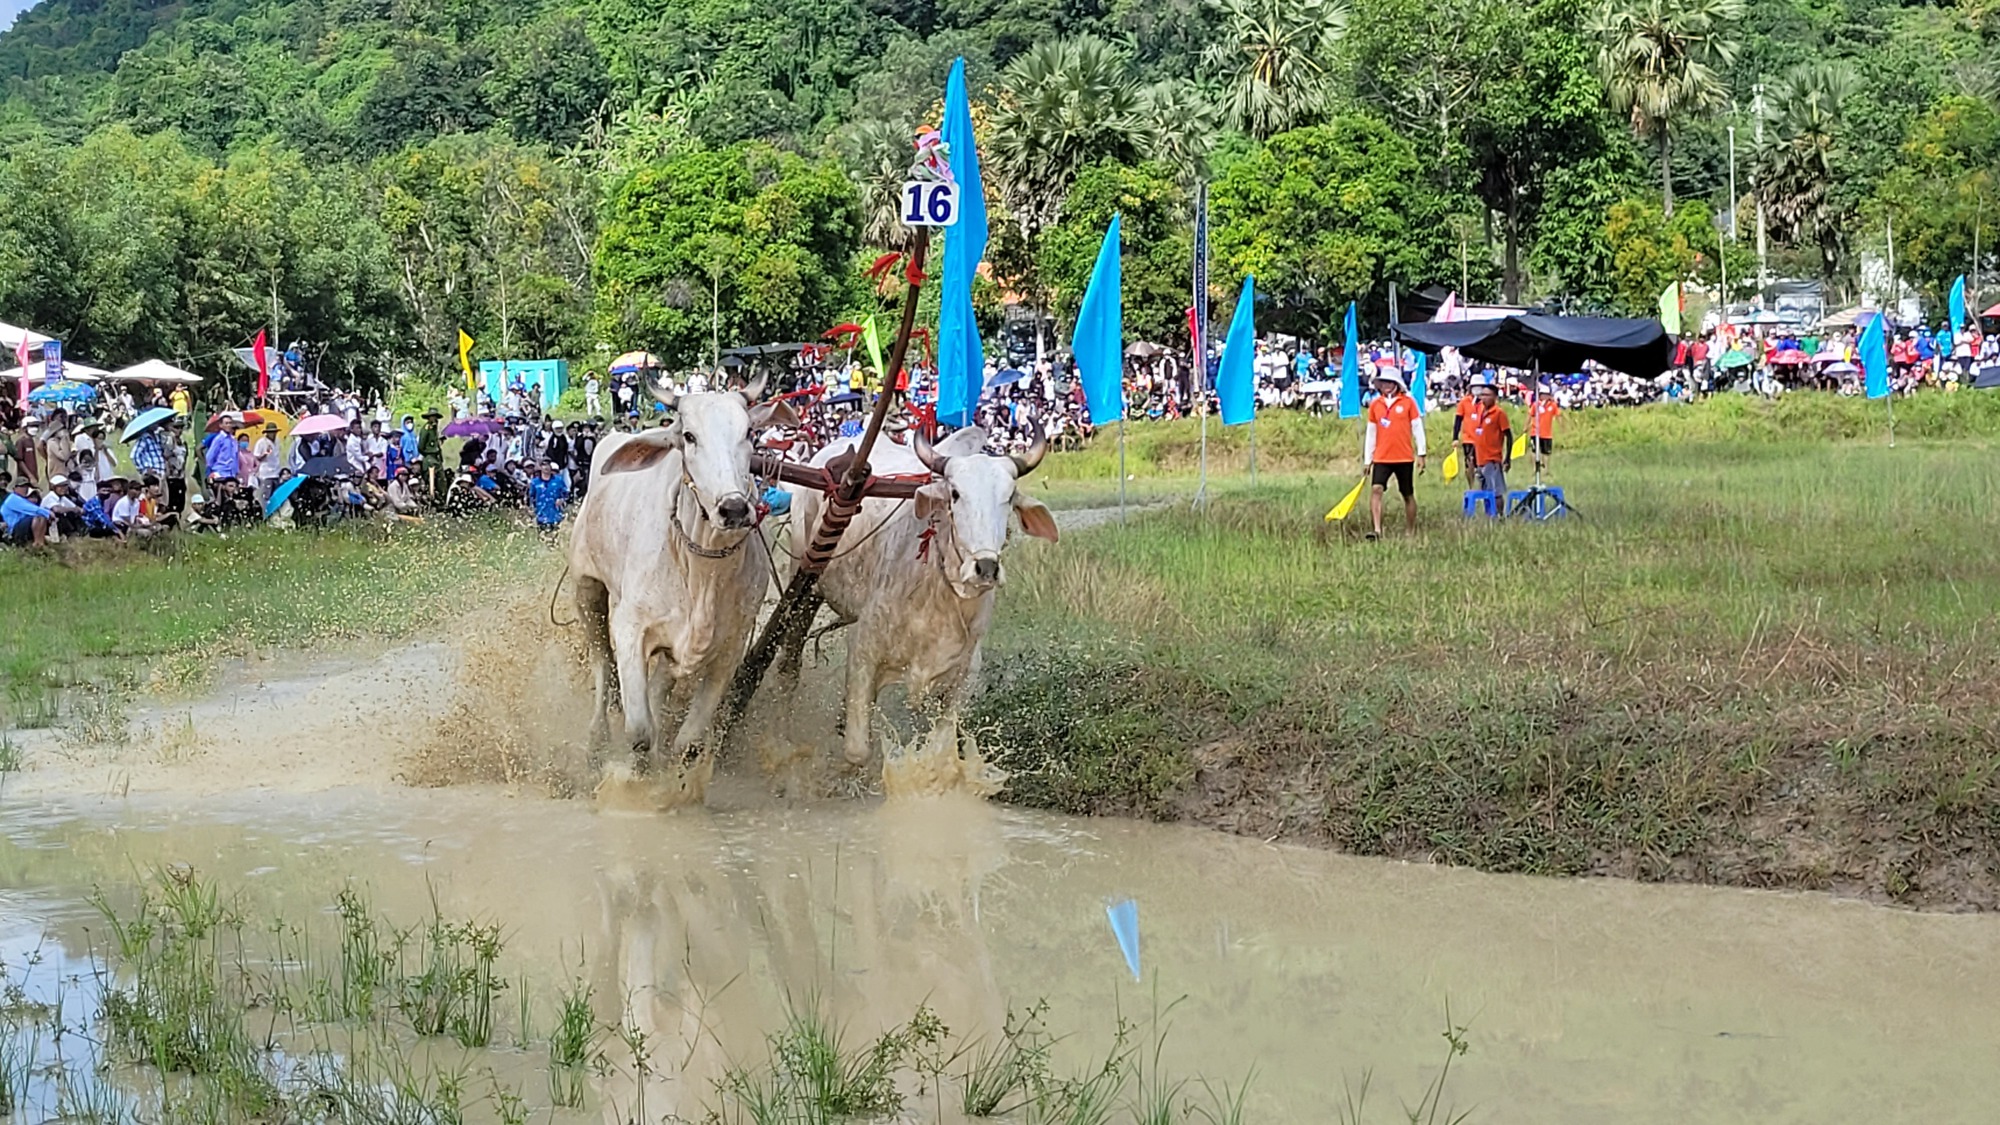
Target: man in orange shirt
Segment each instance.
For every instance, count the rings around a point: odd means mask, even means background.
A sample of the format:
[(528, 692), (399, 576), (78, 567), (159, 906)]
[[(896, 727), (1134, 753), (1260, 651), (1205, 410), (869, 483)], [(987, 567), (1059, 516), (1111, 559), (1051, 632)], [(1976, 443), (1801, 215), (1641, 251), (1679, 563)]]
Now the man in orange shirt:
[(1538, 393), (1531, 401), (1529, 444), (1537, 473), (1544, 468), (1552, 452), (1553, 423), (1560, 410), (1551, 381), (1544, 380), (1540, 385)]
[(1476, 405), (1476, 396), (1472, 386), (1468, 385), (1455, 410), (1452, 441), (1458, 446), (1461, 465), (1464, 469), (1465, 490), (1470, 491), (1478, 488), (1474, 450), (1465, 428), (1466, 419), (1473, 411)]
[(1475, 404), (1466, 421), (1465, 430), (1474, 451), (1475, 476), (1480, 482), (1479, 487), (1491, 492), (1503, 502), (1507, 496), (1504, 472), (1511, 468), (1511, 448), (1513, 439), (1510, 422), (1504, 410), (1498, 404), (1498, 388), (1491, 376), (1482, 376), (1473, 383)]
[(1380, 367), (1374, 382), (1379, 396), (1368, 405), (1363, 453), (1364, 465), (1370, 471), (1372, 531), (1366, 537), (1372, 541), (1383, 534), (1383, 506), (1386, 484), (1395, 479), (1404, 500), (1406, 524), (1411, 533), (1415, 531), (1414, 473), (1423, 471), (1426, 454), (1426, 440), (1421, 412), (1407, 391), (1400, 372), (1392, 366)]

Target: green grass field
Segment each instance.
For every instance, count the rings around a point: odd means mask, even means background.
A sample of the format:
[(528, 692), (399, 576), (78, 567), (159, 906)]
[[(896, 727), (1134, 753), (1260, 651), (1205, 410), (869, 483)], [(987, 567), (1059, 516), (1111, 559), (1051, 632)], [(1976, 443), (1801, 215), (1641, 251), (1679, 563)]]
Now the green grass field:
[(531, 532), (507, 522), (435, 523), (386, 529), (378, 524), (344, 526), (325, 532), (263, 530), (218, 537), (182, 536), (139, 547), (93, 542), (70, 544), (49, 556), (0, 551), (0, 677), (7, 683), (4, 718), (9, 724), (52, 720), (63, 692), (72, 687), (197, 686), (220, 663), (255, 648), (297, 652), (345, 638), (400, 638), (423, 631), (525, 572), (542, 579), (550, 550)]
[[(1742, 401), (1582, 415), (1553, 475), (1588, 518), (1545, 525), (1462, 520), (1458, 486), (1423, 477), (1420, 534), (1365, 543), (1366, 507), (1338, 526), (1319, 518), (1358, 472), (1345, 426), (1286, 416), (1264, 430), (1278, 466), (1254, 492), (1225, 476), (1205, 513), (1179, 502), (1045, 546), (1021, 548), (1001, 604), (978, 721), (1015, 773), (1013, 799), (1066, 810), (1178, 818), (1371, 853), (1435, 858), (1500, 870), (1628, 875), (1857, 890), (1922, 903), (2000, 906), (2000, 668), (1992, 638), (2000, 622), (2000, 491), (1985, 399), (1932, 397), (1962, 413), (1935, 412), (1920, 424), (1958, 439), (1912, 438), (1909, 408), (1898, 421), (1900, 443), (1826, 440), (1799, 418), (1844, 418), (1850, 402), (1793, 398), (1771, 411)], [(1131, 434), (1152, 474), (1132, 483), (1148, 496), (1185, 495), (1180, 424)], [(1053, 464), (1056, 496), (1102, 495), (1077, 469), (1105, 456), (1100, 448)], [(1727, 442), (1626, 439), (1725, 429), (1747, 406), (1749, 438)], [(1318, 474), (1295, 471), (1317, 454), (1327, 458)], [(1796, 425), (1816, 440), (1775, 440)]]

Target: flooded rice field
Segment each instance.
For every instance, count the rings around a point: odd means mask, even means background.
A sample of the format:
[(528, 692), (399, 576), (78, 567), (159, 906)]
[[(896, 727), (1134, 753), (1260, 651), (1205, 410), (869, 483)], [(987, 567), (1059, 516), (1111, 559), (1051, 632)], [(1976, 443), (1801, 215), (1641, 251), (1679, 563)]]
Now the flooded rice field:
[[(441, 913), (500, 924), (506, 945), (501, 965), (545, 1035), (566, 980), (587, 979), (601, 1019), (647, 1036), (655, 1073), (595, 1072), (587, 1120), (625, 1120), (644, 1082), (646, 1115), (698, 1117), (728, 1068), (762, 1056), (764, 1037), (802, 997), (814, 997), (849, 1034), (865, 1038), (927, 1006), (959, 1036), (996, 1036), (1010, 1012), (1045, 1000), (1048, 1026), (1079, 1059), (1109, 1042), (1120, 1014), (1146, 1025), (1164, 1008), (1160, 1065), (1170, 1073), (1250, 1086), (1244, 1121), (1327, 1122), (1370, 1071), (1377, 1113), (1417, 1099), (1443, 1059), (1446, 1004), (1471, 1046), (1455, 1064), (1446, 1102), (1490, 1122), (1990, 1121), (2000, 1020), (2000, 928), (1993, 917), (1922, 915), (1818, 897), (1507, 877), (1343, 857), (1170, 827), (1054, 818), (957, 798), (783, 807), (755, 785), (720, 780), (706, 810), (634, 815), (484, 789), (424, 791), (355, 787), (308, 793), (0, 799), (0, 957), (16, 976), (36, 957), (43, 989), (67, 972), (82, 1025), (91, 965), (108, 941), (92, 889), (120, 900), (161, 864), (187, 864), (230, 895), (252, 937), (280, 917), (333, 936), (335, 896), (358, 889), (380, 916), (412, 924)], [(1107, 922), (1106, 903), (1127, 898), (1138, 904), (1142, 981), (1133, 981)], [(536, 1051), (499, 1047), (497, 1069), (537, 1094)]]
[[(1819, 896), (1501, 876), (1329, 854), (1193, 829), (1032, 813), (968, 796), (781, 799), (770, 752), (719, 770), (702, 808), (628, 812), (563, 781), (576, 767), (559, 651), (502, 637), (503, 661), (467, 645), (416, 645), (378, 657), (251, 665), (206, 697), (141, 709), (102, 747), (39, 732), (17, 733), (27, 768), (0, 777), (0, 1021), (67, 1029), (11, 1049), (23, 1096), (14, 1120), (115, 1118), (92, 1100), (148, 1085), (129, 1059), (100, 1072), (106, 995), (130, 984), (107, 909), (128, 926), (142, 890), (188, 879), (215, 890), (242, 926), (221, 946), (241, 971), (262, 1068), (282, 1076), (353, 1054), (314, 975), (343, 956), (341, 903), (364, 903), (412, 981), (428, 980), (426, 925), (451, 918), (498, 939), (490, 1045), (469, 1051), (450, 1036), (390, 1036), (394, 1064), (467, 1080), (465, 1120), (704, 1121), (727, 1086), (772, 1057), (769, 1037), (803, 1009), (817, 1010), (858, 1050), (926, 1010), (950, 1029), (937, 1081), (902, 1073), (903, 1120), (963, 1120), (950, 1075), (1034, 1011), (1052, 1074), (1085, 1074), (1113, 1051), (1125, 1023), (1133, 1089), (1157, 1073), (1181, 1081), (1181, 1102), (1219, 1108), (1248, 1082), (1238, 1121), (1282, 1124), (1332, 1122), (1367, 1083), (1366, 1121), (1402, 1120), (1440, 1074), (1447, 1026), (1465, 1028), (1442, 1101), (1478, 1123), (1992, 1121), (2000, 1028), (2000, 916), (1921, 914)], [(576, 1107), (557, 1109), (549, 1039), (582, 995), (595, 1013)], [(1134, 979), (1106, 916), (1108, 904), (1137, 904), (1139, 976)], [(328, 1120), (458, 1120), (353, 1105)], [(165, 1120), (137, 1093), (120, 1120)], [(344, 1089), (390, 1089), (399, 1076), (378, 1070)], [(423, 1005), (384, 987), (381, 1006)], [(11, 1050), (0, 1028), (0, 1094)]]

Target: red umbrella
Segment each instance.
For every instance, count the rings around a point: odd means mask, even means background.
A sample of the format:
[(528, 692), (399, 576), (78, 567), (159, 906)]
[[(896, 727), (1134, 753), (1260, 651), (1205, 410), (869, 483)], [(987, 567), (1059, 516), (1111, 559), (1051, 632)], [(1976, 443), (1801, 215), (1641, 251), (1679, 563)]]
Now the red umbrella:
[(1794, 348), (1786, 348), (1776, 351), (1772, 356), (1770, 362), (1777, 365), (1795, 365), (1807, 363), (1809, 358), (1801, 350)]
[(1979, 315), (1985, 317), (2000, 317), (2000, 304), (1996, 304), (1988, 308)]

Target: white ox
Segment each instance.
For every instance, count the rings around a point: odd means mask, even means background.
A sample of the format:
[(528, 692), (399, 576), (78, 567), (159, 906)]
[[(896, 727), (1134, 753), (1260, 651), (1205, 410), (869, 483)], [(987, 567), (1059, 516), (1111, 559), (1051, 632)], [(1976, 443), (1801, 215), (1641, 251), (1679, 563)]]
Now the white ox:
[[(1043, 504), (1018, 490), (1016, 481), (1037, 467), (1047, 447), (1039, 441), (1025, 455), (988, 456), (984, 430), (967, 426), (933, 448), (918, 434), (909, 449), (886, 440), (876, 446), (870, 464), (876, 475), (936, 474), (910, 502), (874, 497), (864, 502), (819, 583), (826, 602), (853, 631), (849, 636), (845, 700), (844, 754), (850, 763), (861, 766), (871, 756), (870, 710), (879, 692), (893, 682), (905, 682), (913, 709), (953, 717), (979, 667), (980, 645), (989, 627), (996, 590), (1004, 580), (1000, 554), (1008, 536), (1010, 514), (1018, 511), (1024, 532), (1054, 542), (1058, 537), (1053, 517)], [(793, 569), (817, 525), (824, 498), (818, 491), (793, 489)], [(821, 467), (853, 448), (851, 439), (825, 448), (812, 461)]]
[(787, 404), (752, 405), (762, 389), (761, 380), (746, 391), (682, 395), (671, 427), (604, 439), (593, 457), (590, 488), (572, 536), (570, 564), (594, 674), (594, 707), (590, 730), (592, 747), (604, 746), (609, 730), (608, 706), (614, 686), (621, 703), (628, 742), (640, 754), (661, 749), (668, 701), (677, 687), (689, 692), (689, 708), (672, 741), (677, 766), (699, 747), (753, 629), (770, 574), (768, 547), (755, 530), (758, 493), (750, 468), (752, 431), (769, 424), (797, 424)]

